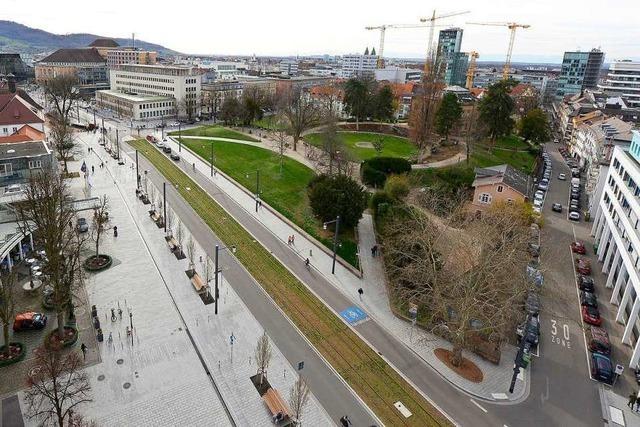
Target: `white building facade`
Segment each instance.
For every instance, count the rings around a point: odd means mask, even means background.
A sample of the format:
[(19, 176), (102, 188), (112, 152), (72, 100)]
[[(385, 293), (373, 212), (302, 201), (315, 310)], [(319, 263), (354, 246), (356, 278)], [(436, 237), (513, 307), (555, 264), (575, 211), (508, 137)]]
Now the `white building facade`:
[(422, 74), (421, 70), (396, 67), (388, 67), (381, 69), (375, 69), (375, 80), (378, 81), (390, 81), (388, 82), (403, 84), (411, 81), (415, 82), (419, 82), (421, 78)]
[(599, 84), (598, 88), (608, 94), (621, 97), (629, 107), (640, 108), (640, 62), (636, 62), (627, 60), (611, 62), (606, 80), (603, 84)]
[(640, 241), (640, 133), (634, 130), (632, 143), (628, 149), (615, 146), (611, 163), (591, 232), (595, 239), (598, 259), (602, 264), (602, 271), (607, 277), (605, 286), (613, 291), (609, 302), (618, 307), (615, 318), (616, 322), (625, 325), (621, 343), (631, 346), (633, 350), (631, 359), (626, 362), (630, 368), (636, 368), (640, 359)]
[[(111, 90), (104, 92), (104, 96), (96, 95), (96, 99), (100, 105), (102, 99), (109, 99), (111, 103), (119, 103), (114, 98), (121, 97), (121, 103), (133, 101), (132, 97), (140, 98), (134, 102), (144, 104), (148, 102), (161, 103), (165, 104), (147, 112), (156, 111), (166, 111), (166, 104), (167, 100), (173, 100), (174, 110), (171, 115), (176, 115), (181, 118), (187, 117), (192, 118), (199, 114), (201, 98), (201, 74), (192, 67), (153, 65), (142, 65), (126, 64), (119, 66), (110, 73)], [(144, 114), (142, 118), (157, 118), (166, 117), (163, 112), (162, 116)], [(102, 106), (113, 109), (102, 101)], [(131, 113), (130, 118), (134, 118), (135, 114)]]
[(367, 51), (363, 54), (354, 54), (344, 55), (342, 59), (342, 67), (340, 77), (344, 78), (367, 77), (373, 77), (377, 66), (377, 55), (375, 55), (375, 51), (371, 54)]

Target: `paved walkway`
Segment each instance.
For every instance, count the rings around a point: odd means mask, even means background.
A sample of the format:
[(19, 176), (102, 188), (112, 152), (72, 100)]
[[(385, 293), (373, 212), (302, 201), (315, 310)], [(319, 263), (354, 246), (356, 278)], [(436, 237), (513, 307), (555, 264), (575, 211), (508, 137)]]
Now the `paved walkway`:
[[(237, 425), (272, 426), (271, 416), (249, 378), (258, 371), (253, 356), (258, 337), (262, 334), (262, 328), (223, 277), (221, 281), (221, 304), (218, 317), (214, 315), (214, 306), (204, 304), (193, 288), (185, 272), (188, 268), (188, 259), (178, 260), (167, 248), (162, 230), (149, 218), (148, 208), (135, 197), (135, 171), (129, 168), (132, 163), (130, 158), (125, 166), (118, 166), (97, 143), (97, 135), (84, 133), (80, 139), (84, 147), (91, 146), (97, 151), (85, 159), (89, 167), (100, 164), (99, 156), (107, 161), (106, 169), (96, 168), (96, 174), (91, 176), (92, 188), (88, 189), (82, 185), (83, 179), (73, 180), (79, 197), (107, 195), (111, 206), (112, 225), (118, 225), (119, 237), (107, 236), (101, 250), (114, 256), (114, 267), (92, 276), (88, 285), (90, 302), (97, 305), (105, 335), (100, 351), (105, 362), (89, 369), (95, 401), (81, 411), (102, 425), (124, 425), (136, 418), (136, 425), (232, 425), (227, 410)], [(290, 390), (297, 377), (295, 369), (272, 342), (273, 351), (267, 380), (288, 400)], [(303, 421), (311, 425), (329, 425), (333, 422), (312, 394), (303, 414)], [(125, 338), (130, 307), (136, 332), (133, 345)], [(117, 309), (118, 305), (124, 310), (123, 319), (112, 322), (105, 317), (112, 306)], [(204, 252), (195, 239), (196, 269), (204, 278), (203, 265), (198, 260)], [(114, 344), (109, 346), (106, 341), (109, 332), (113, 332)], [(69, 167), (78, 170), (79, 163)]]
[[(198, 171), (214, 183), (223, 192), (241, 206), (254, 218), (284, 243), (290, 234), (295, 236), (295, 243), (290, 249), (299, 256), (301, 264), (308, 256), (314, 269), (320, 272), (326, 279), (355, 304), (360, 304), (371, 318), (375, 318), (380, 325), (410, 348), (445, 378), (459, 388), (477, 397), (491, 401), (502, 400), (522, 400), (527, 392), (526, 374), (521, 374), (513, 394), (506, 393), (512, 376), (516, 350), (514, 346), (506, 346), (503, 350), (500, 365), (495, 365), (473, 354), (465, 354), (472, 360), (483, 370), (486, 380), (479, 384), (473, 383), (460, 377), (443, 364), (435, 357), (433, 350), (438, 347), (450, 348), (449, 343), (417, 327), (412, 331), (409, 323), (397, 318), (390, 310), (386, 293), (385, 280), (379, 260), (371, 260), (370, 249), (375, 239), (371, 216), (365, 215), (358, 227), (360, 258), (364, 273), (364, 279), (359, 279), (349, 268), (337, 263), (335, 275), (331, 274), (332, 257), (330, 252), (270, 209), (266, 209), (266, 203), (256, 214), (254, 197), (220, 173), (210, 178), (210, 166), (183, 146), (181, 154), (183, 160), (189, 164), (195, 163)], [(364, 288), (364, 297), (360, 300), (357, 289)], [(179, 149), (174, 140), (171, 144), (173, 150)]]
[(640, 427), (640, 412), (631, 409), (628, 405), (628, 398), (616, 394), (610, 390), (600, 387), (600, 392), (603, 417), (605, 421), (605, 425), (627, 427)]

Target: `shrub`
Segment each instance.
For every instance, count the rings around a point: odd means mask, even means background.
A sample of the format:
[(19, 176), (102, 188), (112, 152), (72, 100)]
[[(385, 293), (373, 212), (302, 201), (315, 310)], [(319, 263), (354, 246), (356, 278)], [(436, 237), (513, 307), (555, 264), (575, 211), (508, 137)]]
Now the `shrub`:
[(339, 214), (341, 219), (341, 226), (348, 228), (354, 227), (358, 222), (362, 215), (367, 203), (367, 194), (364, 188), (349, 176), (343, 175), (331, 176), (323, 174), (312, 180), (308, 186), (308, 195), (311, 207), (315, 215), (323, 221), (333, 221)]
[(397, 200), (401, 200), (405, 198), (409, 193), (409, 186), (408, 179), (406, 175), (391, 175), (387, 180), (384, 187), (384, 191), (393, 199)]
[(381, 218), (388, 207), (394, 203), (394, 199), (385, 191), (377, 191), (371, 196), (369, 206), (373, 212), (374, 218), (377, 220)]
[(361, 170), (363, 182), (368, 185), (379, 187), (383, 186), (388, 176), (392, 174), (403, 174), (411, 171), (411, 165), (409, 161), (405, 159), (392, 157), (376, 157), (362, 162)]

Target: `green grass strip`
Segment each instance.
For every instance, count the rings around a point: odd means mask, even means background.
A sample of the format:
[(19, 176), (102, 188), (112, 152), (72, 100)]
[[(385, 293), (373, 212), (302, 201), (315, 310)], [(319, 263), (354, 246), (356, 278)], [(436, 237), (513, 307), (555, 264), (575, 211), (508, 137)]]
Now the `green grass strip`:
[[(143, 139), (129, 143), (148, 159), (177, 189), (182, 196), (225, 245), (237, 245), (236, 256), (253, 277), (273, 299), (323, 356), (386, 425), (421, 426), (436, 426), (451, 425), (449, 421), (348, 327), (289, 271), (201, 188), (166, 157)], [(409, 419), (405, 418), (393, 407), (396, 401), (401, 401), (413, 414)]]

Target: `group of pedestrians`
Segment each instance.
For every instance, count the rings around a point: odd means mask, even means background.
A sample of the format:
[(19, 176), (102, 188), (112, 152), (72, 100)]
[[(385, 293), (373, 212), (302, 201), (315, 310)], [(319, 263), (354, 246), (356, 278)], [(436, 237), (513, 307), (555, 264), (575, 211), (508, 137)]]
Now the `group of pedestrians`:
[(636, 412), (640, 412), (640, 397), (637, 392), (634, 392), (629, 395), (629, 400), (627, 405), (632, 409), (630, 410), (635, 410)]
[(288, 244), (289, 246), (294, 245), (295, 245), (295, 235), (290, 235), (292, 236), (288, 236)]

